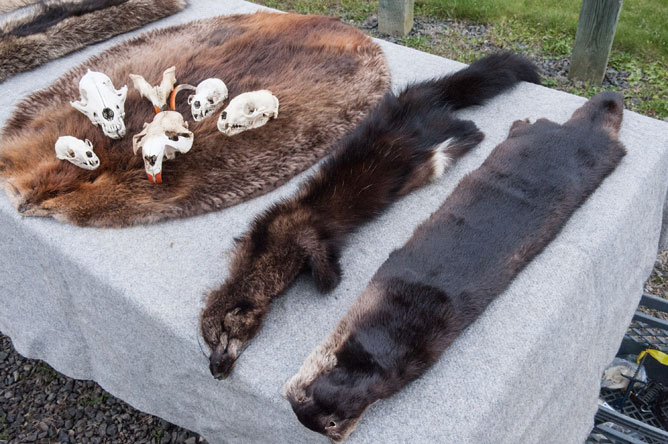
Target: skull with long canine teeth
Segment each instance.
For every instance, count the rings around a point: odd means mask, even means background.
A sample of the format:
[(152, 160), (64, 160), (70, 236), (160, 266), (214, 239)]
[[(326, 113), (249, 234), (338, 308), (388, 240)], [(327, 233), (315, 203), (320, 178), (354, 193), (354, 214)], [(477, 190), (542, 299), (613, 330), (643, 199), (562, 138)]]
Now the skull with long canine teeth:
[(176, 82), (175, 69), (174, 65), (163, 72), (163, 73), (160, 85), (153, 86), (146, 81), (141, 75), (129, 74), (135, 88), (140, 92), (141, 96), (149, 100), (153, 105), (156, 113), (159, 113), (166, 104), (170, 94), (173, 89)]
[(57, 158), (62, 160), (66, 160), (78, 167), (88, 170), (93, 170), (99, 167), (100, 163), (99, 159), (93, 151), (93, 146), (89, 139), (82, 140), (72, 136), (60, 136), (55, 144), (55, 150)]
[(258, 128), (266, 124), (269, 120), (278, 116), (279, 101), (277, 97), (267, 90), (260, 90), (241, 94), (233, 98), (220, 116), (217, 125), (219, 130), (228, 136), (232, 136), (247, 130)]
[(188, 102), (191, 106), (191, 113), (195, 121), (200, 121), (216, 111), (216, 110), (228, 96), (228, 90), (225, 84), (222, 80), (215, 78), (210, 78), (199, 83), (194, 94), (188, 97)]
[(121, 89), (116, 90), (110, 78), (103, 73), (88, 70), (86, 74), (82, 77), (79, 83), (79, 89), (81, 97), (80, 101), (71, 101), (70, 104), (76, 109), (88, 117), (94, 125), (100, 125), (105, 135), (113, 139), (119, 139), (125, 135), (126, 131), (125, 124), (123, 120), (125, 116), (124, 106), (127, 93), (127, 87), (125, 84)]
[(172, 111), (164, 111), (157, 114), (150, 124), (144, 122), (144, 129), (133, 137), (133, 150), (136, 155), (141, 148), (146, 172), (149, 180), (153, 183), (162, 183), (162, 163), (164, 158), (171, 160), (177, 151), (183, 154), (189, 151), (193, 144), (194, 136), (192, 132), (188, 130), (188, 126), (180, 113)]

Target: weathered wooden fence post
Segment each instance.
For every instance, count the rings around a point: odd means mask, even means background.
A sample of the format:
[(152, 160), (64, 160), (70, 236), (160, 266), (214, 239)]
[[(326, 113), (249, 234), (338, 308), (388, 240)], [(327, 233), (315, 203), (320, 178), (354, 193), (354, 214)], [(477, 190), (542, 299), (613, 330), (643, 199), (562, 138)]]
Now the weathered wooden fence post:
[(571, 60), (568, 78), (595, 82), (599, 84), (603, 81), (622, 5), (623, 0), (583, 0)]
[(406, 35), (413, 28), (414, 8), (414, 0), (379, 0), (378, 9), (378, 26), (379, 32), (392, 35)]

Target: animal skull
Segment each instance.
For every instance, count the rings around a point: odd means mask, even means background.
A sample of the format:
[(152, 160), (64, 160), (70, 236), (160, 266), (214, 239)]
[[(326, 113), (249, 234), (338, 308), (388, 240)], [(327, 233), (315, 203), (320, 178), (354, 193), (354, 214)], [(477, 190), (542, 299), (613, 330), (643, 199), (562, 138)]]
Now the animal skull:
[(71, 136), (62, 136), (56, 141), (55, 148), (57, 159), (66, 160), (79, 167), (88, 170), (93, 170), (99, 167), (100, 163), (99, 159), (93, 151), (93, 146), (89, 139), (82, 140)]
[(125, 116), (124, 106), (127, 93), (127, 87), (125, 84), (121, 89), (116, 90), (110, 78), (103, 73), (88, 70), (79, 82), (80, 100), (70, 102), (73, 107), (88, 117), (94, 125), (100, 125), (105, 135), (113, 139), (119, 139), (125, 135), (126, 131), (125, 125), (123, 120)]
[(180, 113), (172, 111), (164, 111), (157, 114), (150, 124), (144, 122), (144, 129), (133, 137), (133, 149), (135, 154), (141, 149), (147, 175), (152, 183), (162, 183), (162, 174), (161, 176), (163, 157), (170, 160), (174, 158), (177, 151), (183, 154), (188, 152), (192, 146), (194, 138), (193, 133), (188, 130), (188, 126)]
[(210, 78), (199, 83), (194, 94), (188, 97), (188, 102), (191, 106), (192, 117), (195, 121), (199, 121), (207, 117), (217, 109), (228, 96), (228, 90), (225, 84), (222, 80), (215, 78)]
[(246, 130), (258, 128), (264, 125), (272, 118), (276, 118), (278, 115), (279, 102), (277, 97), (267, 90), (260, 90), (241, 94), (232, 99), (219, 118), (217, 126), (219, 130), (228, 136), (232, 136), (240, 133)]
[(141, 96), (148, 99), (153, 105), (158, 114), (166, 104), (170, 94), (173, 89), (176, 82), (175, 71), (175, 66), (172, 66), (163, 72), (163, 73), (160, 85), (153, 86), (144, 79), (141, 75), (129, 74), (135, 88), (140, 92)]

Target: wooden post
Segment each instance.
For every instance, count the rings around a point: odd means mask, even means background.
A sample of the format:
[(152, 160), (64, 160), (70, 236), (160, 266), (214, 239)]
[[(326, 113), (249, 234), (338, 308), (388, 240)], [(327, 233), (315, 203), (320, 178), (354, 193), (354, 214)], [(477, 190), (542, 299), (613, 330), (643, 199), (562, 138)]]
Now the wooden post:
[(378, 13), (378, 26), (379, 32), (392, 35), (406, 35), (413, 28), (414, 0), (379, 0)]
[(606, 69), (622, 5), (623, 0), (583, 0), (571, 60), (568, 78), (573, 79), (602, 83)]

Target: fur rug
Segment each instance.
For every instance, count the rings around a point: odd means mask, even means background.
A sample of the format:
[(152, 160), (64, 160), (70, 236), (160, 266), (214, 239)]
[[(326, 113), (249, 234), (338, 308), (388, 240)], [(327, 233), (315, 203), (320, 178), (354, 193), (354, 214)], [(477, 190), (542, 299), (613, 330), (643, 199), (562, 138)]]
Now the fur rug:
[[(223, 208), (272, 190), (313, 164), (330, 151), (336, 141), (358, 124), (389, 88), (389, 75), (381, 49), (362, 33), (331, 18), (262, 12), (249, 15), (222, 16), (150, 32), (106, 51), (70, 71), (48, 88), (32, 95), (20, 104), (4, 129), (0, 146), (0, 178), (6, 178), (5, 188), (17, 210), (27, 216), (48, 216), (83, 226), (125, 226), (170, 218), (191, 216)], [(191, 151), (163, 164), (164, 183), (155, 186), (147, 180), (141, 156), (132, 154), (132, 136), (154, 118), (153, 106), (132, 87), (128, 73), (142, 74), (151, 84), (158, 84), (164, 69), (176, 65), (177, 82), (196, 85), (206, 78), (219, 76), (227, 83), (230, 99), (243, 92), (264, 89), (270, 89), (280, 100), (279, 116), (261, 128), (229, 137), (216, 130), (217, 114), (197, 123), (192, 120), (186, 94), (178, 95), (177, 108), (184, 116), (195, 136)], [(119, 140), (110, 140), (68, 101), (79, 98), (78, 81), (88, 68), (107, 73), (117, 88), (127, 84), (129, 88), (125, 106), (127, 135)], [(58, 136), (70, 135), (91, 141), (101, 162), (98, 170), (86, 171), (55, 157), (54, 145)]]
[(0, 82), (17, 73), (32, 69), (44, 63), (94, 43), (109, 39), (113, 36), (138, 28), (144, 25), (182, 10), (186, 5), (186, 0), (43, 0), (29, 5), (12, 13), (0, 18)]

